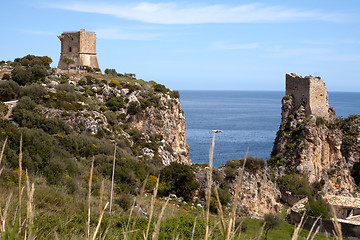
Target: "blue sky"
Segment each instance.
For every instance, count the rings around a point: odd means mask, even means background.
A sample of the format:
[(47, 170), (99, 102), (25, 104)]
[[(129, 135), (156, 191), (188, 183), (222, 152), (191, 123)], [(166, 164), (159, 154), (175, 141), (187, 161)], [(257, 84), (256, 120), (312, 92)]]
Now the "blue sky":
[(295, 72), (301, 75), (318, 75), (323, 78), (329, 91), (360, 91), (359, 71), (360, 67), (360, 0), (337, 1), (333, 0), (303, 0), (234, 1), (228, 0), (180, 1), (154, 0), (144, 1), (117, 1), (113, 0), (101, 1), (86, 0), (82, 1), (44, 1), (2, 1), (0, 18), (2, 29), (0, 37), (0, 59), (9, 60), (29, 54), (50, 56), (54, 60), (53, 67), (57, 65), (60, 53), (60, 41), (55, 37), (65, 31), (77, 31), (81, 28), (96, 32), (98, 60), (101, 68), (115, 68), (119, 72), (136, 73), (138, 78), (155, 81), (173, 89), (216, 90), (284, 90), (285, 72)]

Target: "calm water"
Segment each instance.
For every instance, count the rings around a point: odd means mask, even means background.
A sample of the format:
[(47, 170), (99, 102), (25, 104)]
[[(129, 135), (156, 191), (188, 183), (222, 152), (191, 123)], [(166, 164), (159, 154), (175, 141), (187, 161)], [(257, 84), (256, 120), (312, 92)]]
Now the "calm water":
[[(219, 166), (228, 160), (239, 158), (243, 158), (247, 149), (249, 148), (249, 155), (267, 159), (270, 155), (275, 137), (281, 121), (281, 100), (285, 92), (245, 91), (180, 91), (181, 107), (185, 111), (187, 143), (190, 147), (190, 158), (193, 163), (204, 163), (208, 162), (208, 156), (212, 135), (210, 131), (216, 129), (223, 130), (223, 133), (216, 134), (216, 138), (214, 158), (214, 165)], [(347, 116), (351, 114), (360, 114), (360, 93), (353, 93), (331, 92), (329, 95), (329, 102), (337, 111), (337, 116)]]

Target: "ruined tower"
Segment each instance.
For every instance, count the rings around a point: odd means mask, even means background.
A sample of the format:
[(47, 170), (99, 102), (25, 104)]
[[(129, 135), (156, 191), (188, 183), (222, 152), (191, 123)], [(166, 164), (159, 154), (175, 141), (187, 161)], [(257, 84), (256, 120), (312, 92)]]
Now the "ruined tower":
[[(58, 66), (59, 69), (67, 70), (70, 69), (78, 69), (83, 66), (88, 66), (94, 68), (99, 68), (96, 53), (96, 34), (93, 32), (85, 32), (85, 29), (81, 29), (77, 32), (65, 32), (58, 36), (61, 42), (61, 54)], [(69, 63), (68, 59), (74, 60), (74, 63)]]
[(286, 74), (286, 95), (292, 95), (294, 98), (294, 106), (297, 110), (302, 104), (305, 108), (306, 116), (315, 115), (323, 118), (327, 120), (335, 118), (335, 111), (328, 103), (328, 93), (325, 84), (320, 77), (312, 77), (310, 76), (302, 77), (294, 73)]

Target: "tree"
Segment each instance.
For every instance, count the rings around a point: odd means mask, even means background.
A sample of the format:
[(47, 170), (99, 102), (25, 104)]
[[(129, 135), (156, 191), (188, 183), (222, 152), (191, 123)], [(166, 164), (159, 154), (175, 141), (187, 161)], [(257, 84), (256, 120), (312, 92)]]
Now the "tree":
[(76, 62), (72, 59), (68, 58), (63, 58), (62, 61), (67, 67), (69, 73), (69, 69), (70, 65), (75, 63)]
[(164, 167), (161, 171), (160, 175), (161, 179), (165, 184), (166, 191), (161, 195), (168, 195), (171, 191), (176, 193), (178, 196), (182, 196), (186, 199), (190, 199), (192, 196), (192, 192), (200, 187), (200, 184), (196, 180), (193, 172), (190, 166), (185, 165), (173, 162), (169, 165)]
[(269, 213), (271, 214), (267, 214), (264, 216), (265, 224), (265, 240), (267, 240), (267, 235), (269, 231), (269, 230), (278, 228), (281, 224), (282, 223), (282, 219), (277, 215), (273, 214)]

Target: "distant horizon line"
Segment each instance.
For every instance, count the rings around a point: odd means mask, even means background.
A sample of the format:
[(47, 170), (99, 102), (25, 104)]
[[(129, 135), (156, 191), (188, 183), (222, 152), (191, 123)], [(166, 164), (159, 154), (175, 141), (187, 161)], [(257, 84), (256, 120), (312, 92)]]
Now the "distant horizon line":
[[(171, 89), (174, 91), (208, 91), (214, 91), (221, 92), (219, 91), (238, 92), (285, 92), (285, 90), (239, 90), (241, 89), (235, 90), (222, 90), (204, 89)], [(329, 93), (359, 93), (360, 95), (360, 91), (331, 91), (330, 89)]]

